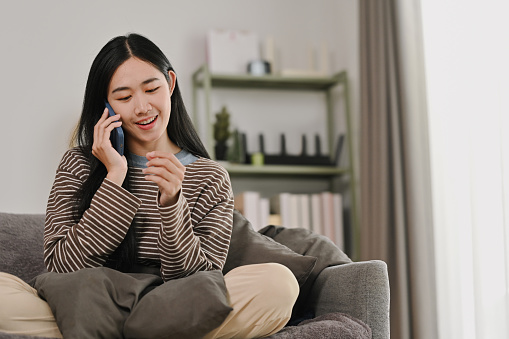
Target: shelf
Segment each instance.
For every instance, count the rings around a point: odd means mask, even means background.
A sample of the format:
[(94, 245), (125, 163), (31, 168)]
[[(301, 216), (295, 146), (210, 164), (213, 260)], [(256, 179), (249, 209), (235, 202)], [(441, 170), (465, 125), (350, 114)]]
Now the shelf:
[[(212, 87), (235, 88), (265, 89), (310, 90), (326, 90), (338, 84), (346, 78), (346, 72), (341, 72), (331, 77), (309, 77), (287, 76), (266, 75), (264, 76), (221, 74), (210, 74), (210, 84)], [(199, 87), (204, 87), (204, 79), (198, 79), (199, 73), (205, 73), (201, 68), (195, 75), (195, 85)]]
[[(198, 131), (200, 122), (205, 124), (206, 130), (203, 140), (205, 146), (210, 154), (214, 154), (214, 146), (211, 98), (211, 94), (215, 89), (254, 90), (271, 90), (314, 91), (323, 92), (326, 106), (326, 125), (329, 150), (334, 150), (336, 140), (334, 104), (337, 98), (335, 94), (336, 86), (340, 87), (343, 99), (346, 129), (346, 140), (348, 155), (348, 167), (287, 165), (265, 165), (259, 166), (221, 162), (232, 178), (238, 178), (240, 183), (247, 177), (256, 188), (260, 182), (264, 183), (292, 179), (312, 182), (317, 181), (329, 181), (331, 191), (342, 190), (346, 187), (340, 187), (344, 180), (336, 180), (344, 176), (349, 182), (349, 196), (350, 225), (348, 242), (351, 257), (358, 258), (359, 244), (360, 235), (356, 194), (356, 184), (353, 152), (352, 121), (350, 114), (349, 89), (347, 72), (343, 71), (331, 76), (285, 76), (269, 75), (257, 76), (246, 74), (214, 74), (210, 72), (207, 65), (202, 65), (193, 74), (193, 102), (194, 114), (193, 119), (197, 125)], [(200, 118), (199, 113), (200, 100), (203, 104), (204, 118)], [(201, 89), (203, 96), (198, 96)]]
[(234, 164), (225, 162), (221, 162), (221, 165), (229, 172), (231, 176), (272, 176), (276, 175), (291, 176), (322, 177), (332, 177), (348, 173), (348, 169), (333, 167), (316, 166), (280, 165), (265, 165), (259, 166), (238, 164)]

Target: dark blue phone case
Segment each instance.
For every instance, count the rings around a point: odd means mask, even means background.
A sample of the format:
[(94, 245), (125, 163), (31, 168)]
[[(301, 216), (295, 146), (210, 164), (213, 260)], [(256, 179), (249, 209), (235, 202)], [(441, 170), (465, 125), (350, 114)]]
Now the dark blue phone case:
[[(112, 131), (110, 137), (110, 138), (113, 148), (115, 148), (120, 155), (124, 155), (124, 135), (123, 131), (121, 127), (115, 127)], [(105, 102), (106, 107), (108, 110), (110, 116), (114, 116), (115, 114), (111, 106), (108, 102)]]

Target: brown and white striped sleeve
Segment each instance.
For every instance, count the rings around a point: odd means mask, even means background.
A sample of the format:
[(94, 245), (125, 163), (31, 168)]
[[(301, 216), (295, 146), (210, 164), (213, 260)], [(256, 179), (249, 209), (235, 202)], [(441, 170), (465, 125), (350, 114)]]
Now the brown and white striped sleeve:
[(87, 177), (90, 171), (87, 158), (76, 148), (66, 152), (57, 170), (55, 180), (48, 200), (44, 236), (44, 260), (48, 271), (61, 272), (70, 272), (89, 267), (98, 267), (103, 265), (110, 254), (119, 246), (126, 234), (137, 210), (142, 203), (139, 199), (121, 187), (105, 178), (92, 200), (89, 208), (78, 223), (74, 223), (73, 214), (74, 205), (73, 196)]
[(187, 167), (181, 193), (176, 204), (169, 207), (159, 207), (162, 221), (158, 242), (161, 264), (161, 275), (165, 281), (190, 275), (200, 270), (221, 270), (224, 265), (228, 251), (231, 235), (233, 220), (233, 196), (229, 176), (225, 169), (218, 164), (210, 160), (202, 158)]

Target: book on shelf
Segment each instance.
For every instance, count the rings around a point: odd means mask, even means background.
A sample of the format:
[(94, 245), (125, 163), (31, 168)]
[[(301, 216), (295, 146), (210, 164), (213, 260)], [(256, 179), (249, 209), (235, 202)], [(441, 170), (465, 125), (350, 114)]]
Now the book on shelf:
[(281, 221), (280, 226), (291, 227), (292, 223), (291, 216), (290, 199), (291, 193), (281, 193), (271, 197), (270, 200), (270, 206), (271, 214), (275, 215), (279, 215)]
[(268, 198), (264, 198), (260, 197), (259, 202), (259, 214), (258, 229), (260, 229), (270, 224), (270, 202)]
[(276, 225), (283, 226), (287, 228), (304, 228), (319, 234), (326, 236), (340, 248), (344, 250), (344, 235), (342, 197), (340, 193), (324, 192), (309, 194), (303, 194), (281, 193), (271, 197), (270, 199), (262, 197), (259, 192), (245, 191), (235, 196), (235, 208), (239, 210), (251, 223), (254, 229), (258, 230), (268, 225)]
[(298, 227), (304, 228), (310, 230), (312, 230), (311, 221), (311, 215), (310, 196), (306, 194), (297, 194), (298, 197), (299, 225)]
[(333, 193), (332, 197), (333, 199), (333, 206), (338, 206), (341, 208), (334, 208), (334, 229), (336, 230), (335, 235), (335, 242), (338, 247), (344, 250), (345, 249), (344, 244), (345, 246), (344, 239), (343, 214), (342, 206), (343, 206), (342, 196), (338, 193)]
[(312, 229), (315, 233), (322, 234), (323, 234), (323, 226), (322, 203), (322, 199), (321, 194), (317, 193), (311, 195), (311, 209)]
[(343, 203), (341, 194), (328, 192), (323, 192), (318, 195), (316, 204), (320, 204), (321, 210), (320, 216), (321, 220), (320, 226), (322, 227), (319, 233), (326, 236), (333, 241), (336, 245), (342, 249), (344, 249), (344, 237), (343, 214)]
[(271, 209), (273, 214), (278, 214), (282, 213), (282, 226), (290, 228), (304, 228), (312, 231), (311, 213), (310, 196), (306, 194), (297, 194), (283, 193), (278, 195), (277, 195), (271, 200), (273, 205)]
[(249, 220), (254, 229), (257, 230), (262, 227), (260, 223), (261, 221), (260, 213), (261, 213), (260, 201), (261, 197), (259, 192), (251, 191), (245, 191), (241, 193), (234, 196), (234, 208), (240, 211), (247, 220)]
[(330, 239), (334, 241), (336, 232), (334, 222), (334, 209), (332, 196), (332, 192), (322, 192), (321, 195), (322, 218), (323, 216), (322, 225), (323, 229), (322, 234), (326, 236)]
[(288, 227), (297, 228), (301, 227), (300, 222), (301, 214), (300, 216), (299, 205), (299, 196), (296, 194), (291, 194), (289, 198), (290, 203), (289, 206), (289, 220), (287, 228)]
[[(285, 211), (290, 216), (285, 218), (290, 222), (285, 224), (284, 217), (281, 218), (285, 227), (304, 228), (319, 234), (326, 236), (342, 249), (344, 249), (343, 201), (340, 193), (323, 192), (312, 194), (295, 194), (285, 193), (277, 195), (271, 199), (271, 203), (276, 202), (280, 204), (282, 201), (289, 200), (289, 211)], [(281, 211), (277, 205), (271, 205), (271, 211), (276, 214)]]
[(277, 222), (275, 224), (279, 224), (280, 219), (271, 218), (270, 213), (270, 202), (268, 198), (263, 198), (259, 192), (253, 191), (245, 191), (234, 196), (234, 208), (240, 211), (250, 222), (254, 229), (258, 230), (270, 224), (274, 224), (273, 222)]

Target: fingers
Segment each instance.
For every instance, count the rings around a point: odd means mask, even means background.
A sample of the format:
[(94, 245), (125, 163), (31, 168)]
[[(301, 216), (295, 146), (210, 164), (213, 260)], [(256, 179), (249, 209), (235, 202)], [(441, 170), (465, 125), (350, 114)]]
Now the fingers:
[(160, 193), (160, 204), (164, 206), (170, 205), (174, 203), (181, 189), (186, 169), (176, 157), (175, 155), (167, 152), (154, 151), (147, 154), (147, 160), (148, 158), (147, 166), (149, 166), (142, 171), (146, 174), (146, 180), (156, 183), (159, 187)]
[(147, 153), (146, 156), (149, 161), (149, 162), (155, 159), (166, 159), (170, 161), (174, 164), (178, 166), (180, 168), (185, 170), (185, 166), (181, 164), (181, 163), (174, 154), (168, 152), (158, 151), (154, 151)]
[(119, 121), (120, 117), (119, 113), (112, 116), (109, 116), (108, 110), (109, 109), (105, 108), (100, 118), (96, 124), (94, 128), (106, 127), (112, 123), (112, 122)]
[(166, 152), (156, 151), (148, 152), (146, 156), (148, 160), (147, 167), (162, 167), (166, 168), (169, 172), (185, 172), (185, 167), (177, 158), (174, 154)]
[(110, 136), (113, 129), (121, 126), (120, 115), (108, 117), (108, 111), (106, 107), (103, 113), (94, 127), (94, 134), (92, 148), (92, 154), (100, 161), (104, 164), (108, 172), (107, 177), (117, 183), (121, 185), (127, 172), (127, 162), (125, 157), (121, 157), (119, 153), (113, 148), (110, 140)]
[(122, 126), (122, 122), (118, 119), (120, 119), (120, 115), (108, 116), (108, 111), (106, 107), (101, 117), (94, 127), (94, 143), (93, 148), (102, 148), (110, 146), (111, 148), (111, 142), (109, 141), (112, 129)]
[(119, 120), (120, 116), (120, 115), (117, 114), (113, 116), (109, 116), (108, 110), (109, 109), (105, 108), (100, 118), (94, 127), (94, 129), (96, 129), (102, 126), (106, 126), (110, 124), (114, 121)]
[[(175, 182), (180, 184), (184, 178), (185, 172), (185, 167), (173, 154), (169, 153), (162, 152), (159, 154), (150, 155), (151, 153), (155, 153), (157, 152), (152, 152), (147, 154), (147, 158), (148, 160), (147, 165), (148, 167), (144, 169), (144, 173), (158, 176), (167, 181)], [(155, 155), (159, 155), (159, 157), (154, 157)]]

